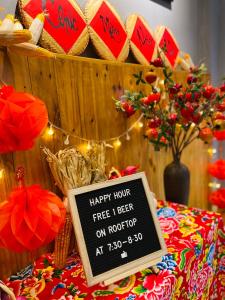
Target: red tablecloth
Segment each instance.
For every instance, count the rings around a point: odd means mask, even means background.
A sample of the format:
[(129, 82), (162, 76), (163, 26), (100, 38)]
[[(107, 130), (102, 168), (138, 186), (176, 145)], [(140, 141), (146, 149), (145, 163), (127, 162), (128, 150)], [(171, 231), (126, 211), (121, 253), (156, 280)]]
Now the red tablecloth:
[(105, 287), (97, 285), (89, 289), (86, 284), (82, 266), (79, 256), (75, 254), (68, 258), (67, 265), (63, 270), (55, 269), (54, 264), (54, 260), (51, 254), (46, 254), (39, 259), (32, 265), (28, 267), (22, 272), (10, 278), (6, 285), (12, 288), (17, 296), (22, 295), (17, 299), (42, 300), (51, 300), (55, 299), (66, 300), (74, 300), (82, 299), (89, 300), (93, 299), (120, 300), (149, 299), (147, 300), (196, 299), (225, 299), (225, 235), (222, 218), (219, 214), (203, 211), (199, 209), (190, 209), (184, 206), (171, 203), (165, 208), (160, 202), (157, 213), (168, 249), (169, 254), (163, 257), (162, 262), (157, 265), (157, 273), (151, 269), (147, 269), (142, 272), (137, 273), (115, 284)]

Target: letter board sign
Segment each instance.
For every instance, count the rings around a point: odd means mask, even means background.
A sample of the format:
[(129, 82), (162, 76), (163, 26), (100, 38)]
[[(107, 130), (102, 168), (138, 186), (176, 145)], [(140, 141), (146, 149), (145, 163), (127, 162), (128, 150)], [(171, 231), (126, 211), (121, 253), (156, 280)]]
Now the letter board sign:
[(156, 216), (154, 200), (144, 173), (136, 174), (72, 190), (69, 191), (69, 201), (77, 242), (86, 275), (88, 285), (91, 286), (103, 281), (107, 284), (111, 283), (157, 263), (166, 252), (166, 248), (159, 224)]

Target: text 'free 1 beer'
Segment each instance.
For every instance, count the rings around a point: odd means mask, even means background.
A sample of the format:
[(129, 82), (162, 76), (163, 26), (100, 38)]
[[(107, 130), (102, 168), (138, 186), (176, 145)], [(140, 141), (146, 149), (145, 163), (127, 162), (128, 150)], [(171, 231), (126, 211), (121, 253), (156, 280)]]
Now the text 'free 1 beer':
[(165, 245), (155, 211), (155, 204), (144, 173), (139, 173), (134, 175), (124, 177), (72, 190), (69, 191), (69, 200), (77, 242), (86, 275), (88, 285), (90, 286), (103, 281), (109, 283), (123, 278), (152, 265), (160, 261), (162, 256), (166, 253), (166, 249)]

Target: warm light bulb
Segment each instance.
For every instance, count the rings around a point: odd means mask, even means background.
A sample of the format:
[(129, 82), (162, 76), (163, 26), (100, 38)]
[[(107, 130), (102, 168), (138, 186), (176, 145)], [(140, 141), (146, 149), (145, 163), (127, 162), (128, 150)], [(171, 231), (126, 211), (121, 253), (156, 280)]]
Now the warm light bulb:
[(48, 135), (52, 136), (53, 134), (54, 136), (54, 130), (52, 125), (51, 124), (48, 130)]
[(217, 149), (213, 148), (210, 148), (207, 150), (209, 155), (212, 155), (217, 153)]
[(221, 184), (219, 183), (213, 182), (211, 182), (207, 185), (211, 188), (216, 188), (217, 189), (221, 187)]
[(114, 149), (112, 148), (114, 148), (111, 144), (107, 143), (105, 143), (105, 147), (108, 148)]
[(4, 175), (4, 169), (0, 169), (0, 179), (2, 179)]
[(158, 85), (159, 88), (161, 89), (165, 88), (164, 80), (159, 80)]
[(65, 145), (69, 145), (70, 143), (69, 139), (69, 135), (68, 134), (64, 142)]
[(131, 138), (128, 132), (127, 132), (126, 136), (126, 140), (129, 141), (130, 141)]
[(142, 122), (138, 122), (138, 124), (137, 124), (139, 128), (143, 128), (144, 124)]
[(88, 142), (87, 147), (87, 149), (88, 151), (92, 149), (92, 147), (90, 143), (91, 142)]
[(140, 129), (143, 128), (144, 124), (140, 121), (139, 121), (135, 123), (134, 126), (138, 131)]
[(118, 138), (114, 143), (114, 147), (116, 148), (120, 147), (122, 143), (121, 142)]

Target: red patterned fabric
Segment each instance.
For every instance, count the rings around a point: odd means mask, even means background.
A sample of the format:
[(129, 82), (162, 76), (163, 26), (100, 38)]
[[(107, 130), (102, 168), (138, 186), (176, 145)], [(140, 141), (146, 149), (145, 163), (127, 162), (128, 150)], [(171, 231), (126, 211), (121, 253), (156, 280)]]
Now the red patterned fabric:
[(213, 299), (220, 300), (225, 299), (225, 235), (222, 218), (219, 214), (203, 211), (199, 209), (193, 209), (170, 202), (166, 208), (160, 201), (157, 213), (168, 249), (168, 253), (157, 266), (158, 272), (154, 273), (150, 268), (124, 279), (110, 286), (104, 287), (100, 284), (89, 288), (86, 285), (85, 277), (79, 256), (75, 254), (68, 258), (66, 267), (62, 270), (56, 269), (54, 265), (54, 257), (49, 254), (44, 255), (32, 265), (28, 267), (22, 272), (12, 277), (6, 282), (8, 286), (12, 288), (17, 296), (25, 296), (17, 299), (48, 300), (77, 300), (81, 299), (90, 300), (133, 300), (137, 299), (146, 300), (172, 300), (177, 299), (181, 300), (190, 299)]

